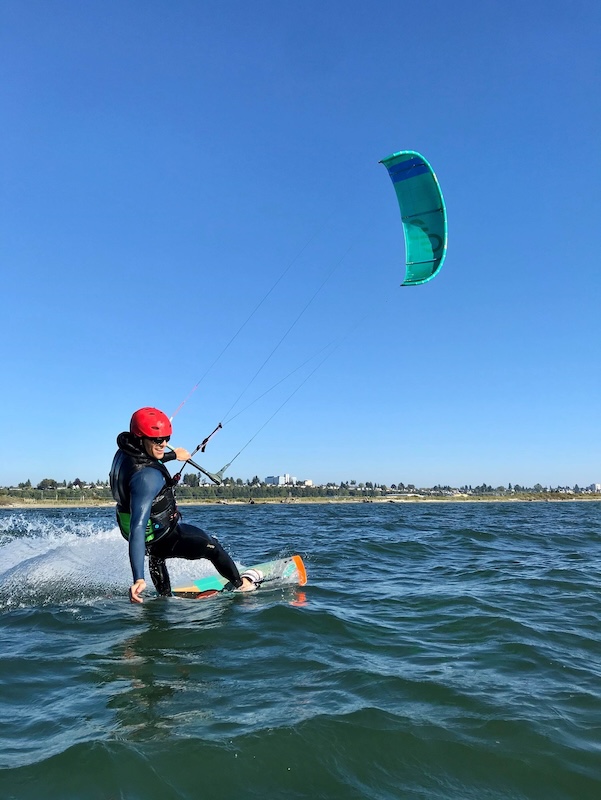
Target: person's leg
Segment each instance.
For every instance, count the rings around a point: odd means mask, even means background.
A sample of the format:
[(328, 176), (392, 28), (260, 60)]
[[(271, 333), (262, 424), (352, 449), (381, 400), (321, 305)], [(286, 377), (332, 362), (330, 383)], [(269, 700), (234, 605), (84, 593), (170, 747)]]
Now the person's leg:
[(149, 573), (157, 592), (161, 596), (171, 596), (171, 587), (169, 575), (164, 558), (159, 557), (150, 553), (149, 556)]
[(217, 571), (237, 588), (242, 586), (243, 582), (235, 563), (216, 538), (197, 527), (186, 523), (178, 523), (169, 556), (192, 560), (206, 558), (213, 564)]

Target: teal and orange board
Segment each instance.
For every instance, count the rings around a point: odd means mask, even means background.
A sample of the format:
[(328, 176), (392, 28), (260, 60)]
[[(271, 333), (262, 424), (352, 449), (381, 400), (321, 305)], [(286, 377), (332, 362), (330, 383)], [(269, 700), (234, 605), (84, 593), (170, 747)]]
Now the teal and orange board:
[[(304, 586), (307, 581), (307, 575), (304, 563), (300, 555), (294, 555), (287, 558), (270, 561), (252, 566), (252, 568), (261, 572), (264, 577), (258, 588), (259, 590), (269, 588), (278, 588), (288, 585)], [(185, 586), (176, 587), (173, 591), (174, 595), (190, 599), (202, 599), (212, 597), (224, 591), (229, 582), (221, 575), (212, 575), (192, 582)], [(240, 568), (240, 573), (242, 573), (251, 567)]]

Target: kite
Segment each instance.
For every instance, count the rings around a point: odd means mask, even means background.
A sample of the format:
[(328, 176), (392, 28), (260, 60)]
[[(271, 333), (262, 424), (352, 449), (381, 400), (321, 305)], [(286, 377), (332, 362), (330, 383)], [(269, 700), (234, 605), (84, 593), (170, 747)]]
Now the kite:
[(445, 204), (437, 178), (429, 162), (420, 154), (414, 151), (401, 151), (381, 160), (387, 169), (394, 186), (400, 208), (406, 247), (406, 268), (405, 279), (400, 286), (412, 286), (422, 284), (432, 279), (439, 271), (445, 259), (447, 246), (447, 217)]

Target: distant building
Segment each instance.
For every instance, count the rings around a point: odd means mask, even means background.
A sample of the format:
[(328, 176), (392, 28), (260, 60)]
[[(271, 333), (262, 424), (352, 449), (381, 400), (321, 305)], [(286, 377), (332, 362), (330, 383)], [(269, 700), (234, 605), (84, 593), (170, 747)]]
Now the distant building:
[(288, 474), (276, 476), (268, 476), (264, 479), (265, 484), (271, 485), (284, 486), (289, 486), (296, 485), (298, 482), (297, 478)]

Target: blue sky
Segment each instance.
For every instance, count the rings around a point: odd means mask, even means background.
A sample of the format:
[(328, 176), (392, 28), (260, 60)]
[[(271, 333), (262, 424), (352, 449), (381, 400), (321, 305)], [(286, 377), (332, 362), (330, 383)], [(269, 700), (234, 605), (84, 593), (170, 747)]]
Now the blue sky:
[[(594, 0), (371, 1), (180, 0), (4, 1), (0, 9), (1, 172), (0, 241), (3, 334), (0, 410), (7, 434), (0, 482), (106, 478), (119, 432), (137, 407), (154, 404), (171, 415), (203, 375), (203, 380), (176, 417), (174, 443), (192, 448), (218, 423), (292, 324), (293, 328), (245, 393), (234, 413), (331, 342), (335, 351), (291, 398), (318, 357), (226, 425), (208, 447), (203, 463), (214, 471), (229, 461), (290, 397), (227, 471), (237, 477), (289, 473), (300, 478), (434, 484), (585, 484), (601, 481), (599, 416), (601, 153), (601, 5)], [(394, 191), (380, 159), (403, 148), (421, 151), (436, 169), (449, 214), (449, 254), (439, 277), (422, 287), (398, 288), (404, 276), (404, 243)], [(263, 304), (211, 369), (211, 364), (261, 300)]]

